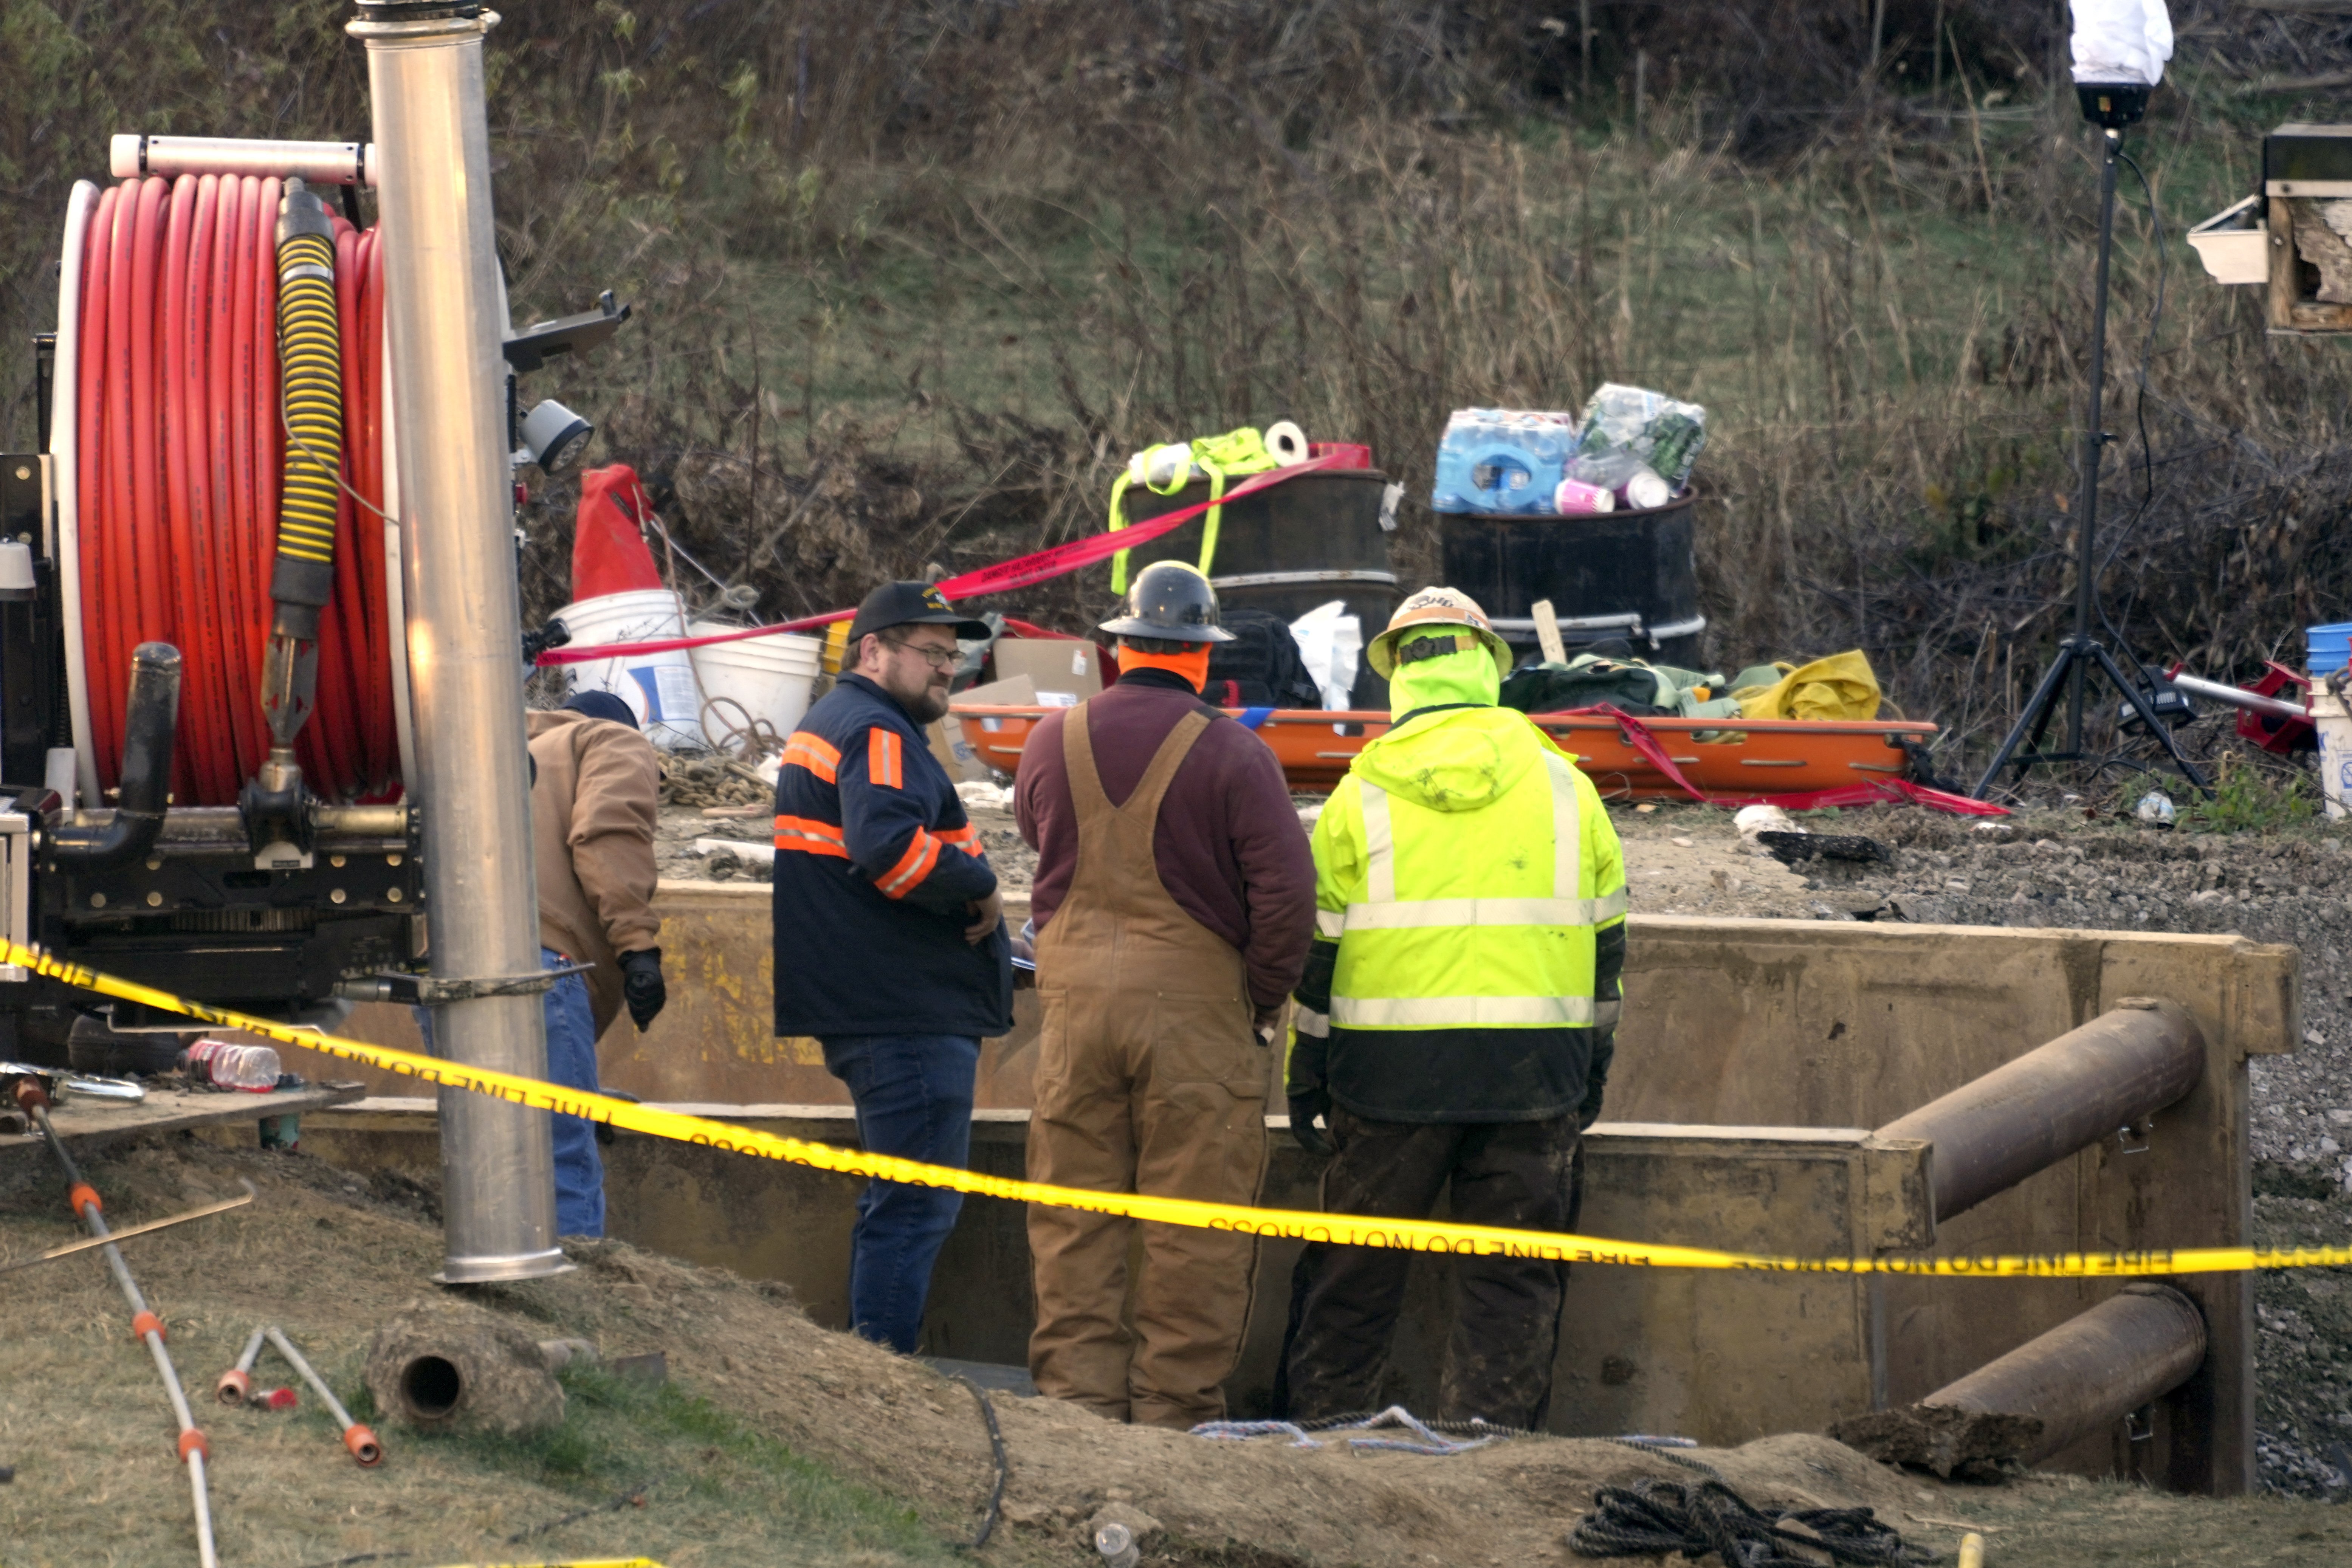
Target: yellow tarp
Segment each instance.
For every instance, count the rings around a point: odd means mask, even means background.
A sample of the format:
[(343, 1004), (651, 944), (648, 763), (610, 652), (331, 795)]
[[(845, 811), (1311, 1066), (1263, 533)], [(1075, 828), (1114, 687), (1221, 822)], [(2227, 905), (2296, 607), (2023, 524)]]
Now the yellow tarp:
[(1860, 650), (1847, 650), (1797, 667), (1780, 665), (1782, 678), (1771, 685), (1745, 687), (1732, 694), (1739, 700), (1741, 716), (1751, 719), (1779, 719), (1868, 721), (1876, 719), (1882, 700), (1881, 689), (1866, 658)]

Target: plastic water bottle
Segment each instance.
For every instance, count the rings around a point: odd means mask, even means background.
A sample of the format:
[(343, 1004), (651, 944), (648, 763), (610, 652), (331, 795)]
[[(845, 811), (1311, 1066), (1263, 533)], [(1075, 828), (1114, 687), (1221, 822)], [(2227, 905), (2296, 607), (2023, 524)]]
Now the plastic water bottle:
[(217, 1088), (268, 1094), (276, 1088), (281, 1070), (279, 1057), (272, 1047), (203, 1039), (187, 1048), (180, 1061), (192, 1082)]
[(1139, 1552), (1129, 1527), (1122, 1523), (1113, 1522), (1103, 1525), (1095, 1532), (1095, 1543), (1108, 1568), (1136, 1568), (1139, 1559)]
[(1452, 413), (1438, 448), (1432, 506), (1440, 512), (1487, 515), (1556, 515), (1556, 493), (1578, 439), (1572, 416), (1559, 412), (1465, 408)]

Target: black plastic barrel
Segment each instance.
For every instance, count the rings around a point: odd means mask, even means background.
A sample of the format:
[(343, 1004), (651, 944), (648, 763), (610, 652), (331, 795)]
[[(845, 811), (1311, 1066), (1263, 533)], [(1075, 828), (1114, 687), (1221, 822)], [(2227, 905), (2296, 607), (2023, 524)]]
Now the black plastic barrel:
[(1583, 516), (1494, 516), (1440, 514), (1442, 581), (1476, 598), (1517, 652), (1525, 657), (1538, 650), (1531, 606), (1549, 598), (1570, 652), (1614, 637), (1629, 642), (1636, 658), (1690, 668), (1700, 667), (1706, 621), (1698, 608), (1692, 491), (1662, 508)]
[[(1400, 595), (1382, 519), (1390, 480), (1377, 469), (1333, 469), (1306, 474), (1222, 507), (1218, 543), (1208, 571), (1223, 605), (1262, 609), (1291, 621), (1336, 598), (1359, 620), (1366, 645), (1385, 626)], [(1175, 560), (1199, 565), (1205, 515), (1141, 545), (1130, 553), (1129, 574), (1154, 561)], [(1137, 484), (1128, 489), (1123, 503), (1130, 524), (1208, 500), (1209, 481), (1197, 479), (1175, 495), (1160, 496)], [(1350, 700), (1356, 709), (1386, 710), (1386, 684), (1360, 657)], [(1228, 491), (1246, 480), (1241, 477), (1227, 479)]]

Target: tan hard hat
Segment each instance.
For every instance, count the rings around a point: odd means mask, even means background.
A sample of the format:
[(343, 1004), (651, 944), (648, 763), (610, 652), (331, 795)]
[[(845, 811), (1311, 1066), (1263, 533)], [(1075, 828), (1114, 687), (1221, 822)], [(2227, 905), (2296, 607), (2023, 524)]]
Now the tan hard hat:
[(1508, 676), (1515, 658), (1507, 642), (1494, 631), (1486, 614), (1469, 595), (1447, 586), (1431, 586), (1411, 595), (1397, 607), (1386, 627), (1370, 644), (1367, 656), (1373, 670), (1384, 679), (1391, 677), (1396, 665), (1396, 647), (1407, 633), (1451, 626), (1467, 628), (1486, 647), (1502, 675)]

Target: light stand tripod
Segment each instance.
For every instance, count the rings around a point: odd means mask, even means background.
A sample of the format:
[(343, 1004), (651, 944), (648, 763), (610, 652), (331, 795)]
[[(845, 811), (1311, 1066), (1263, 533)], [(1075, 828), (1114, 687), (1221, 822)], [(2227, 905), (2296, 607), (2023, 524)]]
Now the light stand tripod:
[[(2086, 117), (2102, 126), (2104, 142), (2093, 331), (2090, 349), (2088, 419), (2083, 440), (2074, 626), (1973, 791), (1975, 798), (1986, 798), (2004, 767), (2015, 766), (2017, 782), (2033, 763), (2077, 761), (2088, 756), (2082, 739), (2085, 688), (2093, 666), (2116, 689), (2150, 733), (2159, 740), (2184, 777), (2201, 791), (2209, 784), (2157, 712), (2151, 695), (2126, 677), (2105, 645), (2093, 630), (2096, 587), (2095, 542), (2099, 472), (2108, 435), (2102, 430), (2104, 367), (2109, 268), (2118, 162), (2125, 126), (2141, 118), (2149, 89), (2135, 85), (2078, 84), (2078, 93)], [(2068, 692), (2064, 749), (2054, 752), (2040, 750), (2063, 682)]]

